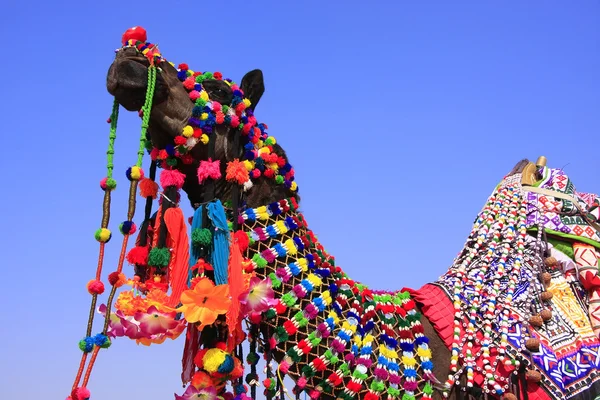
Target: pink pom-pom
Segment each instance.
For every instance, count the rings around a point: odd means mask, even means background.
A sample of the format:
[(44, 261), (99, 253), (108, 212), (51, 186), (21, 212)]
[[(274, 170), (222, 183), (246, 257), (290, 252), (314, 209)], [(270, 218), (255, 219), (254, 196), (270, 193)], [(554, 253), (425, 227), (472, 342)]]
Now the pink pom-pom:
[(105, 289), (104, 285), (101, 281), (97, 280), (92, 280), (88, 282), (87, 287), (88, 292), (93, 295), (100, 295), (103, 293)]
[(197, 172), (199, 184), (203, 184), (206, 179), (210, 178), (214, 180), (221, 178), (220, 164), (220, 160), (213, 161), (209, 157), (209, 159), (205, 161), (201, 161)]
[(290, 366), (288, 362), (284, 360), (280, 363), (280, 364), (279, 368), (283, 374), (287, 374), (289, 370)]
[(189, 94), (190, 99), (193, 101), (197, 100), (200, 96), (200, 93), (198, 91), (194, 90), (192, 90)]
[(302, 390), (306, 385), (307, 381), (305, 377), (302, 377), (298, 378), (297, 382), (296, 382), (299, 388), (300, 387)]
[(230, 124), (232, 127), (236, 127), (239, 126), (239, 117), (236, 115), (232, 115)]
[(160, 177), (160, 183), (163, 189), (174, 185), (177, 189), (181, 189), (185, 181), (185, 175), (179, 171), (175, 170), (162, 170)]
[(321, 394), (320, 392), (316, 390), (312, 390), (309, 395), (309, 397), (313, 400), (315, 400), (319, 398)]
[(87, 400), (90, 398), (91, 394), (89, 390), (86, 388), (84, 387), (80, 387), (76, 389), (76, 394), (77, 400)]
[(222, 105), (219, 103), (215, 101), (213, 101), (212, 104), (213, 108), (213, 112), (214, 111), (216, 112), (221, 110), (222, 109)]

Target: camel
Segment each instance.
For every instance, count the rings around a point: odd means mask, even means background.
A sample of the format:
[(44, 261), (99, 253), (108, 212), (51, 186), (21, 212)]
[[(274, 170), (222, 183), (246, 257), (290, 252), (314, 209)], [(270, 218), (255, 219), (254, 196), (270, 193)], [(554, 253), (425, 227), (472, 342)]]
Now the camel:
[[(542, 158), (535, 163), (522, 159), (496, 188), (478, 217), (464, 248), (445, 275), (418, 290), (379, 292), (350, 279), (316, 238), (299, 210), (300, 196), (286, 152), (253, 116), (266, 87), (260, 69), (247, 72), (239, 86), (215, 73), (195, 73), (182, 63), (178, 68), (166, 61), (154, 46), (146, 42), (145, 30), (136, 28), (127, 32), (107, 75), (107, 88), (117, 103), (129, 111), (141, 111), (152, 162), (151, 177), (154, 181), (157, 166), (163, 168), (160, 212), (152, 216), (147, 211), (136, 248), (167, 248), (172, 234), (165, 217), (179, 202), (178, 188), (184, 191), (196, 212), (192, 222), (192, 273), (188, 284), (201, 275), (215, 284), (196, 279), (196, 289), (183, 288), (177, 310), (188, 321), (182, 381), (192, 383), (180, 399), (186, 399), (205, 390), (223, 395), (227, 379), (240, 399), (246, 396), (236, 356), (240, 342), (249, 338), (252, 354), (262, 349), (268, 364), (278, 364), (276, 373), (267, 367), (266, 398), (283, 397), (281, 374), (289, 376), (296, 384), (293, 393), (307, 392), (312, 399), (457, 398), (595, 398), (600, 384), (592, 354), (598, 354), (600, 343), (590, 320), (590, 298), (594, 298), (597, 277), (581, 278), (582, 257), (566, 258), (560, 236), (537, 220), (527, 225), (532, 214), (547, 215), (547, 210), (530, 206), (551, 200), (556, 207), (572, 202), (572, 216), (582, 219), (592, 238), (577, 234), (575, 248), (588, 253), (587, 260), (598, 256), (598, 197), (541, 189), (538, 184), (554, 173)], [(560, 385), (548, 378), (555, 371), (540, 364), (540, 348), (553, 352), (552, 335), (574, 321), (559, 312), (567, 306), (582, 315), (571, 334), (578, 346), (568, 351), (589, 357), (584, 364), (593, 366), (568, 383), (564, 376)], [(189, 305), (205, 284), (208, 293), (228, 283), (233, 304), (244, 297), (231, 281), (244, 278), (231, 265), (240, 267), (250, 280), (246, 300), (204, 323)], [(144, 290), (172, 283), (167, 261), (140, 261), (135, 254), (129, 259), (135, 266), (136, 281), (149, 284)], [(232, 225), (223, 229), (230, 243), (228, 271), (222, 262), (205, 263), (218, 250), (200, 233), (223, 228), (216, 222), (221, 212)], [(254, 399), (258, 381), (256, 359), (246, 380)], [(272, 294), (270, 299), (247, 300), (254, 290)], [(207, 360), (207, 354), (222, 354), (219, 370)], [(242, 316), (250, 323), (247, 335), (240, 329)], [(224, 368), (225, 360), (233, 360), (230, 368)], [(578, 264), (575, 271), (564, 266)]]

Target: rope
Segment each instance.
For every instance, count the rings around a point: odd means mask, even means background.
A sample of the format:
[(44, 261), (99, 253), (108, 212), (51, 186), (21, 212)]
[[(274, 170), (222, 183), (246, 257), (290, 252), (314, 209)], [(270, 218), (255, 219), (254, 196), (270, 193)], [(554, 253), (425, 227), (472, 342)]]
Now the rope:
[[(114, 142), (115, 144), (119, 109), (119, 103), (114, 99), (110, 120), (109, 144), (107, 151), (107, 187), (104, 194), (101, 228), (107, 229), (110, 219), (111, 191), (115, 188), (116, 184), (113, 179), (114, 161)], [(136, 166), (141, 167), (144, 153), (146, 132), (148, 127), (156, 81), (156, 68), (152, 64), (148, 69), (148, 87), (143, 108), (143, 115), (142, 130)], [(135, 213), (135, 198), (138, 181), (132, 178), (129, 193), (129, 205), (127, 215), (128, 221), (132, 220)], [(85, 337), (91, 337), (97, 299), (98, 294), (93, 294)], [(112, 303), (117, 287), (113, 284), (107, 303), (107, 309), (102, 334), (106, 335), (110, 318)], [(90, 376), (100, 348), (98, 345), (94, 344), (93, 353), (83, 380), (83, 387), (87, 385)], [(103, 264), (106, 241), (100, 243), (99, 257), (95, 279), (100, 280)], [(124, 236), (117, 269), (117, 274), (122, 271), (129, 234), (125, 234)], [(87, 357), (87, 352), (84, 351), (73, 387), (75, 389), (79, 384)]]

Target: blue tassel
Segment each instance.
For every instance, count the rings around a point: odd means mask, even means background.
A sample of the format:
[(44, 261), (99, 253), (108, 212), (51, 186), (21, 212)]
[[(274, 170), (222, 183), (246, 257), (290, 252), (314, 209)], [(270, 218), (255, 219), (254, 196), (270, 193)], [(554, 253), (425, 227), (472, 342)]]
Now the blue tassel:
[(229, 248), (229, 228), (227, 222), (225, 211), (219, 199), (208, 204), (208, 215), (216, 229), (213, 233), (214, 245), (212, 256), (212, 265), (214, 270), (215, 282), (216, 285), (224, 284), (228, 284), (228, 270)]

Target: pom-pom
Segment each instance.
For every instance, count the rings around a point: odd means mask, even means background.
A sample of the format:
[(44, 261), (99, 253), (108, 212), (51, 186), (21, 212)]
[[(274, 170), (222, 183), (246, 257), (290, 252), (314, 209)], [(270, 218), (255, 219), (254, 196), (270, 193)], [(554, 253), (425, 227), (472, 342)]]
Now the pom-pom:
[(111, 190), (111, 191), (115, 189), (117, 185), (116, 180), (112, 179), (114, 178), (108, 178), (106, 177), (101, 180), (100, 185), (101, 189), (105, 191), (107, 190)]
[(139, 181), (139, 180), (144, 178), (144, 174), (143, 169), (137, 166), (133, 166), (129, 168), (128, 168), (126, 172), (126, 174), (127, 178), (131, 181)]
[(148, 258), (148, 265), (155, 267), (165, 267), (169, 265), (170, 259), (170, 252), (168, 248), (158, 248), (154, 247), (149, 253)]
[(191, 137), (194, 133), (194, 128), (189, 125), (188, 125), (183, 128), (182, 135), (186, 138), (187, 138)]
[(104, 292), (105, 288), (103, 283), (99, 280), (94, 280), (89, 281), (86, 286), (88, 291), (91, 295), (100, 295)]
[(137, 229), (136, 224), (132, 221), (124, 221), (119, 225), (119, 229), (122, 234), (125, 235), (130, 235), (135, 233)]
[(209, 178), (216, 180), (221, 177), (220, 164), (220, 160), (213, 161), (210, 157), (207, 161), (204, 160), (200, 162), (197, 173), (198, 177), (198, 182), (202, 185), (207, 178)]
[(91, 393), (90, 392), (87, 388), (83, 387), (79, 387), (72, 393), (73, 399), (74, 400), (87, 400), (91, 397)]
[(201, 390), (202, 389), (208, 388), (214, 386), (214, 384), (210, 376), (204, 372), (200, 371), (196, 372), (192, 378), (191, 384), (197, 389)]
[(117, 271), (116, 271), (109, 274), (108, 279), (109, 283), (117, 288), (121, 287), (126, 282), (126, 278), (124, 274)]
[(83, 339), (79, 342), (79, 346), (80, 350), (86, 353), (88, 353), (92, 351), (95, 344), (95, 342), (93, 338), (88, 336)]
[(148, 246), (136, 246), (131, 249), (127, 255), (127, 260), (131, 265), (148, 266), (148, 258), (149, 250)]
[(226, 179), (231, 182), (236, 182), (240, 185), (243, 185), (249, 178), (249, 174), (243, 162), (240, 162), (237, 158), (227, 164), (226, 175)]
[(249, 245), (249, 241), (248, 234), (241, 230), (239, 230), (234, 233), (234, 237), (238, 244), (240, 251), (243, 252), (247, 249)]
[[(138, 26), (133, 27), (128, 29), (122, 36), (122, 45), (125, 45), (129, 40), (133, 40), (141, 42), (147, 42), (147, 34), (146, 30), (142, 27)], [(76, 399), (79, 400), (84, 400), (82, 399)]]
[(150, 197), (154, 200), (157, 196), (158, 190), (158, 184), (152, 180), (148, 178), (144, 178), (146, 179), (141, 180), (139, 184), (140, 192), (140, 196), (146, 198)]
[(192, 243), (196, 246), (208, 246), (211, 244), (212, 240), (212, 235), (211, 231), (207, 228), (202, 228), (204, 229), (194, 229), (192, 233)]
[(218, 80), (222, 80), (223, 76), (221, 72), (214, 72), (213, 75), (214, 79)]
[(99, 228), (95, 233), (95, 238), (98, 242), (103, 243), (107, 243), (111, 238), (112, 236), (111, 231), (105, 228)]
[(105, 335), (100, 333), (95, 336), (94, 337), (94, 341), (96, 346), (106, 349), (110, 347), (112, 343), (111, 343), (110, 339)]
[[(170, 186), (174, 186), (178, 189), (181, 189), (184, 183), (185, 179), (185, 175), (177, 170), (162, 170), (160, 177), (160, 183), (163, 188), (166, 188)], [(170, 199), (173, 200), (175, 199)]]
[(201, 143), (205, 145), (208, 144), (209, 140), (210, 140), (208, 136), (209, 135), (203, 134), (202, 134), (200, 138)]

